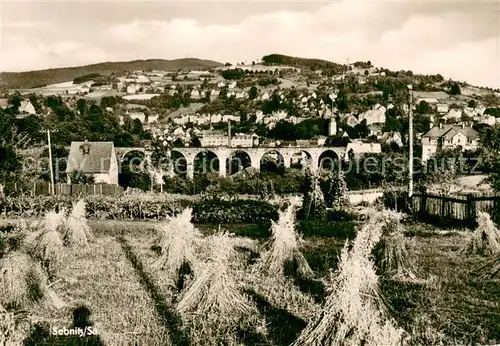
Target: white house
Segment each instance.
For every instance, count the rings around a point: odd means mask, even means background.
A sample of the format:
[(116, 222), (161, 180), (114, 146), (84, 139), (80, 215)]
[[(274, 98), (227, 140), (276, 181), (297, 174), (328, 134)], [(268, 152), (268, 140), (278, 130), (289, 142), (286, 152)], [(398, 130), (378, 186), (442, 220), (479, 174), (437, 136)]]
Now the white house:
[(441, 114), (445, 114), (449, 112), (449, 105), (444, 103), (441, 103), (437, 105), (437, 112)]
[(36, 112), (35, 108), (29, 100), (24, 100), (23, 102), (22, 100), (19, 109), (19, 113), (22, 114), (36, 114)]
[(133, 120), (137, 119), (141, 121), (141, 123), (145, 123), (146, 120), (146, 116), (144, 112), (128, 112), (127, 110), (127, 113), (132, 120)]
[(404, 146), (403, 145), (402, 137), (400, 133), (400, 132), (395, 131), (397, 132), (389, 132), (383, 133), (382, 137), (381, 138), (381, 142), (388, 144), (394, 143), (400, 147)]
[(227, 146), (229, 142), (229, 139), (227, 135), (224, 131), (220, 131), (208, 130), (206, 131), (202, 131), (201, 137), (200, 138), (200, 142), (202, 147), (210, 147)]
[(479, 121), (477, 121), (481, 124), (486, 124), (490, 126), (495, 126), (497, 120), (494, 116), (486, 114), (484, 114), (479, 116)]
[(230, 115), (223, 115), (222, 118), (222, 122), (227, 122), (231, 121), (236, 122), (240, 122), (240, 116)]
[(159, 116), (157, 115), (148, 115), (147, 119), (147, 123), (149, 124), (158, 122)]
[(236, 87), (237, 83), (236, 82), (232, 82), (228, 84), (228, 88), (231, 89), (237, 88)]
[(190, 96), (193, 99), (199, 99), (200, 97), (200, 92), (197, 90), (192, 90)]
[(71, 174), (76, 171), (77, 172), (90, 175), (94, 177), (95, 183), (101, 183), (118, 185), (118, 167), (117, 158), (113, 142), (86, 142), (73, 142), (71, 143), (66, 172), (68, 175), (68, 183), (71, 184)]
[(370, 110), (364, 113), (360, 114), (358, 118), (360, 122), (364, 120), (366, 120), (367, 125), (378, 124), (384, 124), (386, 120), (386, 109), (385, 107), (378, 104), (377, 104)]
[(143, 75), (140, 75), (136, 77), (136, 82), (142, 84), (147, 84), (151, 83), (151, 80), (147, 77)]
[(430, 157), (436, 153), (439, 148), (452, 148), (461, 147), (462, 151), (469, 150), (474, 150), (478, 148), (479, 134), (473, 128), (462, 123), (461, 125), (440, 124), (439, 126), (435, 126), (422, 136), (421, 142), (422, 144), (422, 160), (423, 162), (427, 161)]
[(352, 142), (347, 145), (346, 149), (346, 153), (344, 158), (346, 161), (349, 160), (350, 155), (354, 155), (355, 159), (356, 158), (364, 154), (382, 153), (380, 152), (382, 152), (380, 143), (370, 143), (356, 142)]
[(452, 109), (442, 118), (445, 120), (451, 120), (460, 121), (462, 116), (462, 110)]
[(127, 87), (126, 92), (129, 94), (134, 94), (136, 93), (138, 88), (137, 88), (135, 84), (129, 84)]
[(233, 147), (253, 147), (254, 145), (258, 145), (258, 136), (255, 134), (248, 134), (238, 133), (231, 137), (230, 146)]
[(359, 121), (354, 115), (348, 114), (350, 115), (346, 115), (342, 120), (349, 126), (352, 127), (356, 126), (359, 122)]

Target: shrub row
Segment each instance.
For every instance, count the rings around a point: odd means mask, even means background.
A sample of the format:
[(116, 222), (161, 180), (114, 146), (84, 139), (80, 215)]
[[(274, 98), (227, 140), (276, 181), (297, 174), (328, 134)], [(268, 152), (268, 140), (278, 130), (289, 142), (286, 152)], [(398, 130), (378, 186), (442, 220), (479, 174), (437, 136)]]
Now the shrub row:
[(260, 221), (273, 220), (278, 220), (278, 210), (277, 206), (272, 205), (266, 202), (254, 200), (236, 200), (232, 201), (222, 200), (205, 200), (193, 205), (193, 222), (198, 223), (241, 223), (256, 223)]
[[(187, 207), (193, 207), (193, 221), (197, 223), (253, 223), (278, 218), (277, 207), (264, 201), (250, 200), (237, 200), (233, 201), (217, 200), (203, 200), (199, 201), (187, 200), (174, 200), (161, 196), (155, 196), (148, 198), (144, 198), (133, 196), (112, 197), (108, 196), (89, 196), (85, 198), (87, 203), (86, 214), (87, 218), (100, 219), (133, 220), (160, 220), (178, 213)], [(40, 196), (36, 197), (29, 197), (7, 198), (0, 200), (0, 216), (14, 218), (41, 218), (47, 211), (54, 210), (59, 211), (62, 207), (69, 211), (76, 197), (66, 196)]]
[(355, 223), (354, 221), (326, 222), (321, 220), (303, 220), (298, 223), (298, 231), (303, 234), (304, 237), (316, 236), (329, 237), (333, 237), (343, 239), (354, 239), (356, 234)]

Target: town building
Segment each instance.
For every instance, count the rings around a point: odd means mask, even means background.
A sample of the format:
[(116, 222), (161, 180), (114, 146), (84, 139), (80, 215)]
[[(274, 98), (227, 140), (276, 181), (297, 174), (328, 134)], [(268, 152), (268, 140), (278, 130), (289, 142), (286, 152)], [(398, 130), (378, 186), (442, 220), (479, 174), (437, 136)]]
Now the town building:
[(356, 142), (352, 142), (347, 144), (344, 160), (349, 160), (351, 155), (358, 159), (361, 155), (368, 154), (378, 154), (382, 152), (380, 143), (366, 143), (358, 141)]
[(93, 176), (95, 183), (101, 183), (118, 185), (118, 165), (117, 158), (113, 142), (91, 142), (85, 141), (83, 142), (72, 142), (69, 153), (66, 172), (68, 176), (68, 183), (71, 184), (71, 173), (76, 172)]
[(19, 109), (19, 113), (22, 114), (28, 114), (32, 115), (36, 114), (36, 110), (35, 108), (29, 100), (24, 100), (23, 102), (22, 100)]
[(428, 132), (423, 135), (421, 140), (422, 146), (422, 161), (425, 162), (440, 149), (449, 148), (455, 148), (460, 147), (464, 151), (477, 149), (479, 140), (479, 133), (470, 126), (466, 126), (464, 122), (460, 125), (442, 124), (432, 127)]

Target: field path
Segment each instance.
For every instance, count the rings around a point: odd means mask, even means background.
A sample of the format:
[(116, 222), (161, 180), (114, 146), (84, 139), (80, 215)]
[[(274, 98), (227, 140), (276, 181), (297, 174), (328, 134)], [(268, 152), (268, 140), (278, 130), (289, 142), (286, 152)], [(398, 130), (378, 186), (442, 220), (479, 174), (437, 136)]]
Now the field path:
[(92, 314), (91, 319), (100, 337), (105, 344), (110, 346), (133, 345), (171, 345), (168, 331), (155, 310), (155, 305), (142, 286), (121, 247), (113, 236), (97, 237), (96, 241), (86, 248), (64, 249), (61, 254), (63, 266), (56, 274), (56, 281), (60, 283), (54, 287), (62, 298), (70, 307), (64, 311), (53, 312), (49, 314), (45, 311), (33, 311), (37, 315), (48, 321), (51, 326), (61, 328), (70, 326), (72, 320), (71, 315), (72, 308), (82, 304), (89, 308)]
[(187, 346), (189, 345), (189, 337), (181, 330), (182, 322), (180, 318), (171, 307), (167, 306), (166, 300), (149, 275), (144, 269), (143, 264), (134, 252), (132, 248), (124, 237), (117, 237), (117, 239), (121, 244), (125, 255), (132, 265), (136, 273), (139, 277), (141, 283), (144, 288), (149, 294), (154, 303), (156, 311), (165, 327), (168, 328), (172, 345)]

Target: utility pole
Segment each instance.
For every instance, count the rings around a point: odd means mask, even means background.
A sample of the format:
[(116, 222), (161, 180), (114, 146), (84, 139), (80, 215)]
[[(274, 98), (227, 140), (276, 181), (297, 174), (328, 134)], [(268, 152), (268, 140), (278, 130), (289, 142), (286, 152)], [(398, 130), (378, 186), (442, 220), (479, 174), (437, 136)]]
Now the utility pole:
[(409, 177), (408, 196), (411, 197), (413, 196), (413, 115), (412, 108), (413, 98), (413, 94), (412, 85), (408, 85), (409, 91)]
[(55, 193), (54, 180), (53, 167), (52, 160), (51, 143), (50, 134), (50, 130), (47, 129), (48, 146), (49, 152), (49, 159), (50, 171), (51, 189), (51, 194), (54, 195)]

